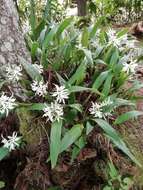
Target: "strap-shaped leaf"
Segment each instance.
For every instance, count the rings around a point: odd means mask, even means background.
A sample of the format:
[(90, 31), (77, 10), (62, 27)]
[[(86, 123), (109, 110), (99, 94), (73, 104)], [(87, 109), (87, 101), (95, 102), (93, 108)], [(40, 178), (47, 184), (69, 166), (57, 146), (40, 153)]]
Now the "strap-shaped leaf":
[(73, 108), (82, 113), (82, 105), (77, 103), (78, 104), (74, 103), (76, 104), (70, 104), (69, 107)]
[(89, 36), (88, 29), (85, 27), (83, 31), (82, 36), (81, 42), (82, 46), (87, 47), (88, 46), (88, 42)]
[(110, 71), (107, 71), (103, 72), (98, 76), (93, 84), (92, 88), (95, 89), (99, 89), (99, 88), (103, 83), (107, 77), (109, 72)]
[(61, 145), (61, 152), (66, 151), (64, 150), (68, 150), (66, 149), (75, 142), (81, 135), (83, 129), (83, 125), (81, 124), (76, 124), (78, 125), (74, 125), (65, 135), (62, 140)]
[(95, 120), (99, 126), (103, 129), (107, 137), (121, 150), (128, 156), (129, 156), (130, 159), (139, 166), (141, 167), (141, 165), (137, 159), (135, 157), (130, 151), (120, 136), (116, 131), (110, 124), (105, 121), (101, 119), (97, 119)]
[(27, 62), (21, 57), (19, 57), (20, 62), (23, 66), (29, 76), (34, 80), (38, 80), (39, 81), (43, 79), (43, 78), (40, 74), (38, 70), (35, 68), (37, 67), (35, 67), (31, 64)]
[(93, 89), (91, 89), (86, 87), (78, 86), (72, 86), (70, 87), (69, 88), (69, 92), (71, 93), (76, 92), (89, 91)]
[(0, 161), (6, 157), (9, 153), (9, 150), (7, 148), (3, 147), (1, 147), (0, 150)]
[(56, 165), (59, 153), (60, 153), (61, 143), (61, 135), (62, 125), (62, 121), (60, 120), (59, 122), (57, 121), (54, 122), (51, 127), (50, 142), (50, 156), (52, 168), (54, 168)]
[(86, 65), (83, 61), (76, 70), (74, 74), (72, 75), (68, 82), (68, 84), (72, 84), (71, 85), (75, 83), (77, 85), (81, 83), (84, 79), (86, 75)]
[(46, 106), (44, 103), (34, 103), (28, 107), (28, 110), (32, 110), (35, 111), (33, 110), (38, 111), (43, 110)]
[(128, 112), (127, 112), (117, 117), (116, 121), (115, 119), (115, 124), (120, 124), (124, 123), (124, 122), (134, 118), (136, 118), (141, 115), (143, 115), (143, 112), (139, 111), (130, 111)]
[(106, 79), (103, 87), (102, 94), (106, 97), (107, 97), (110, 91), (111, 86), (112, 82), (113, 74), (109, 73)]
[(72, 17), (65, 19), (59, 26), (56, 34), (58, 38), (59, 38), (61, 34), (71, 23), (73, 19), (73, 17)]

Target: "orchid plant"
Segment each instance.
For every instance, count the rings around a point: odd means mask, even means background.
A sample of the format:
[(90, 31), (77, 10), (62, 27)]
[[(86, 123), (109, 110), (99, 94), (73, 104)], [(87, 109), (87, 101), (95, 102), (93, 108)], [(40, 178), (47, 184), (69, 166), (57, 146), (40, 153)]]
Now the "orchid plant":
[[(87, 136), (87, 125), (91, 130), (96, 126), (101, 127), (112, 142), (120, 149), (132, 159), (135, 163), (139, 165), (139, 163), (127, 147), (118, 133), (112, 126), (121, 124), (130, 119), (135, 118), (143, 113), (133, 110), (122, 115), (118, 114), (117, 108), (126, 105), (131, 106), (131, 110), (136, 105), (131, 100), (131, 96), (122, 96), (121, 91), (123, 86), (131, 77), (134, 78), (138, 62), (138, 48), (135, 47), (136, 40), (127, 35), (127, 31), (117, 31), (110, 29), (99, 28), (98, 21), (94, 26), (86, 27), (82, 29), (75, 27), (76, 19), (72, 18), (67, 18), (60, 24), (56, 23), (51, 26), (51, 24), (39, 27), (39, 36), (33, 37), (34, 33), (27, 34), (29, 47), (32, 56), (33, 64), (28, 63), (21, 59), (20, 65), (13, 67), (7, 66), (4, 68), (6, 75), (3, 76), (3, 81), (2, 92), (0, 96), (0, 111), (1, 117), (8, 117), (9, 112), (14, 109), (18, 110), (22, 105), (26, 109), (34, 113), (38, 114), (40, 119), (45, 121), (45, 130), (49, 130), (46, 126), (50, 126), (50, 152), (49, 159), (53, 168), (56, 166), (59, 154), (69, 149), (74, 152), (75, 145), (79, 139)], [(17, 136), (17, 132), (7, 139), (2, 136), (2, 142), (9, 151), (15, 150), (19, 146), (17, 142), (22, 138)], [(27, 97), (25, 101), (17, 97), (13, 88), (16, 84), (20, 87)], [(10, 86), (11, 91), (3, 90), (5, 85)], [(82, 147), (87, 143), (84, 140)], [(62, 128), (66, 129), (64, 133)]]

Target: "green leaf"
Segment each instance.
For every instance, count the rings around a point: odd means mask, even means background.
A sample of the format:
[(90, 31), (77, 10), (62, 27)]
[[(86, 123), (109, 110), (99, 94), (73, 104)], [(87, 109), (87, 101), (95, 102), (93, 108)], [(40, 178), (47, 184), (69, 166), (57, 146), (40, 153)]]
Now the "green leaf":
[(47, 20), (48, 17), (50, 21), (51, 11), (51, 0), (47, 0), (46, 2), (45, 9), (43, 15), (43, 19)]
[(69, 107), (73, 108), (82, 113), (82, 105), (77, 103), (78, 104), (70, 104)]
[(77, 92), (87, 91), (91, 91), (92, 89), (80, 86), (70, 86), (72, 87), (68, 87), (70, 88), (68, 89), (70, 93)]
[(120, 124), (124, 123), (124, 122), (134, 118), (136, 118), (141, 115), (143, 115), (143, 112), (137, 111), (130, 111), (128, 112), (127, 112), (117, 117), (116, 121), (115, 119), (115, 124)]
[(33, 33), (33, 37), (35, 40), (35, 34), (36, 20), (36, 16), (35, 9), (36, 11), (35, 5), (35, 1), (34, 0), (30, 0), (30, 25)]
[(4, 188), (5, 186), (5, 182), (1, 181), (0, 182), (0, 188)]
[(100, 17), (95, 24), (92, 29), (90, 33), (90, 39), (94, 37), (99, 27), (100, 27), (103, 20), (103, 19), (104, 18)]
[(66, 149), (75, 142), (81, 135), (83, 129), (83, 125), (82, 124), (79, 124), (75, 125), (66, 133), (61, 142), (61, 152), (66, 151), (64, 150), (68, 150)]
[(73, 17), (72, 17), (65, 19), (59, 26), (56, 34), (58, 38), (59, 38), (61, 34), (71, 23), (73, 19)]
[(103, 83), (107, 77), (109, 72), (110, 71), (104, 71), (106, 72), (102, 72), (97, 78), (93, 84), (92, 88), (95, 89), (99, 89), (99, 88)]
[(86, 135), (87, 135), (92, 131), (94, 127), (89, 123), (91, 122), (87, 122), (86, 125)]
[(107, 63), (109, 63), (112, 55), (115, 49), (113, 46), (110, 46), (104, 56), (104, 61)]
[(73, 162), (73, 161), (77, 156), (80, 152), (83, 147), (84, 147), (86, 143), (84, 137), (82, 136), (78, 139), (79, 140), (75, 142), (75, 145), (72, 151), (71, 161)]
[(81, 149), (79, 147), (75, 146), (74, 147), (72, 151), (71, 160), (72, 163), (76, 157), (77, 157), (80, 152)]
[(66, 83), (66, 80), (60, 75), (57, 73), (56, 74), (60, 84), (63, 85), (67, 84)]
[(57, 29), (57, 27), (55, 27), (51, 29), (46, 35), (43, 43), (42, 46), (43, 51), (45, 51), (48, 47), (50, 43), (53, 39), (56, 33)]
[(10, 150), (4, 147), (1, 147), (0, 150), (0, 161), (6, 157), (7, 155), (8, 157), (9, 151)]
[(2, 88), (5, 83), (7, 83), (7, 81), (6, 80), (2, 80), (2, 82), (0, 79), (0, 90)]
[(108, 186), (107, 186), (102, 189), (104, 190), (112, 190), (112, 187)]
[(135, 103), (132, 102), (128, 100), (120, 98), (116, 98), (114, 104), (114, 106), (118, 107), (121, 106), (126, 106), (124, 105), (128, 106), (126, 105), (131, 106), (135, 106)]
[(108, 164), (108, 165), (110, 169), (109, 173), (111, 178), (113, 179), (118, 177), (116, 176), (120, 175), (119, 174), (117, 170), (112, 162), (111, 162), (109, 163)]
[(41, 81), (43, 78), (40, 74), (38, 70), (35, 68), (37, 67), (35, 67), (31, 64), (27, 62), (21, 57), (19, 55), (19, 60), (22, 60), (20, 62), (23, 66), (29, 76), (34, 80), (36, 80)]
[(86, 75), (86, 65), (83, 61), (79, 66), (76, 71), (69, 80), (68, 83), (68, 84), (72, 84), (71, 85), (75, 83), (76, 83), (76, 85), (80, 84), (84, 79)]
[(32, 58), (35, 58), (37, 51), (37, 49), (39, 46), (38, 42), (33, 42), (32, 45), (31, 50), (31, 54)]
[(39, 37), (41, 33), (44, 28), (46, 23), (45, 20), (42, 20), (39, 24), (35, 29), (34, 34), (35, 32), (35, 39), (36, 41)]
[(82, 37), (81, 42), (82, 46), (87, 47), (88, 46), (88, 42), (89, 34), (87, 28), (84, 28), (82, 35)]
[(75, 143), (75, 145), (81, 149), (85, 146), (86, 142), (84, 136), (81, 136)]
[(44, 103), (34, 103), (28, 107), (28, 110), (32, 110), (35, 111), (33, 110), (38, 111), (43, 110), (46, 106)]
[(115, 50), (111, 57), (110, 62), (110, 66), (111, 68), (115, 65), (117, 64), (119, 57), (119, 53), (117, 49), (115, 49)]
[(88, 63), (92, 65), (93, 65), (93, 60), (91, 51), (83, 47), (78, 48), (83, 51), (85, 55), (85, 57)]
[(102, 93), (106, 98), (110, 92), (110, 90), (112, 82), (113, 74), (109, 73), (106, 79), (103, 87)]
[(61, 143), (61, 135), (62, 125), (62, 121), (57, 121), (53, 123), (52, 122), (50, 137), (50, 156), (52, 168), (54, 168), (56, 165), (59, 153), (60, 153)]
[(103, 129), (107, 137), (121, 150), (135, 163), (140, 167), (142, 167), (140, 163), (139, 162), (130, 151), (120, 136), (116, 131), (110, 124), (105, 121), (101, 119), (97, 119), (95, 120), (99, 126)]
[(128, 33), (129, 29), (125, 28), (126, 29), (121, 30), (117, 33), (117, 37), (120, 38), (122, 36), (123, 36)]

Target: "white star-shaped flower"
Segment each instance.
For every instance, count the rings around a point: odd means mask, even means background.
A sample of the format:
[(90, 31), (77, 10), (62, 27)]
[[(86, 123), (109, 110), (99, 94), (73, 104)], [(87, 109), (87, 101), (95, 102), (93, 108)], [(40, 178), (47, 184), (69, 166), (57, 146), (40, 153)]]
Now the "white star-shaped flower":
[(68, 99), (69, 95), (69, 93), (68, 89), (65, 88), (65, 86), (61, 86), (55, 85), (56, 89), (54, 90), (56, 91), (51, 94), (53, 95), (51, 96), (56, 97), (56, 101), (60, 103), (65, 103), (65, 100)]
[(49, 83), (44, 84), (44, 82), (43, 81), (37, 82), (39, 81), (34, 81), (31, 85), (32, 91), (36, 92), (35, 93), (35, 95), (41, 96), (45, 97), (43, 96), (47, 95), (48, 92), (47, 91), (48, 86), (46, 85)]
[(47, 122), (48, 120), (52, 122), (53, 122), (57, 120), (58, 122), (60, 119), (64, 119), (62, 118), (63, 114), (63, 107), (60, 103), (59, 105), (56, 101), (54, 102), (53, 102), (49, 105), (45, 105), (47, 106), (43, 109), (44, 113), (43, 117), (47, 117)]
[(90, 109), (89, 110), (91, 115), (92, 115), (96, 118), (102, 118), (103, 116), (102, 108), (100, 104), (92, 102), (92, 105)]
[(3, 145), (4, 147), (9, 149), (9, 151), (15, 150), (17, 146), (18, 148), (19, 146), (19, 142), (21, 138), (22, 137), (17, 137), (17, 133), (15, 132), (13, 132), (12, 136), (8, 136), (7, 139), (5, 138), (1, 135), (2, 139), (2, 143), (5, 145)]
[(108, 99), (104, 101), (101, 103), (96, 103), (92, 102), (92, 105), (89, 110), (90, 114), (94, 116), (96, 118), (102, 118), (106, 119), (106, 117), (111, 116), (112, 116), (111, 111), (113, 110), (109, 111), (105, 111), (105, 109), (104, 108), (113, 104), (113, 100), (112, 102), (110, 98), (108, 98)]
[(10, 110), (14, 109), (17, 105), (15, 102), (16, 100), (17, 99), (13, 98), (13, 94), (11, 97), (9, 97), (6, 95), (4, 94), (6, 93), (2, 93), (1, 97), (0, 98), (0, 113), (2, 114), (6, 113), (6, 117), (7, 116)]
[(128, 38), (127, 34), (121, 35), (123, 36), (118, 37), (115, 30), (114, 29), (110, 29), (107, 31), (108, 41), (109, 41), (108, 44), (111, 45), (112, 44), (116, 47), (120, 49), (118, 50), (122, 50), (121, 51), (125, 49), (126, 47), (127, 42), (128, 44)]
[(130, 61), (128, 64), (127, 62), (123, 63), (123, 69), (122, 70), (128, 74), (129, 74), (132, 73), (130, 74), (135, 73), (135, 70), (138, 65), (136, 60), (130, 60)]
[(22, 75), (22, 67), (17, 65), (8, 65), (8, 67), (6, 67), (6, 77), (9, 81), (13, 82), (18, 81), (21, 79)]

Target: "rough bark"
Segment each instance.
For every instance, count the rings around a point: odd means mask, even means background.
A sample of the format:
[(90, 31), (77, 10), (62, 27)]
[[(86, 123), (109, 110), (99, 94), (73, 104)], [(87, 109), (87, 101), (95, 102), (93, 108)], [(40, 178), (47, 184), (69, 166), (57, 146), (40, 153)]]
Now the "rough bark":
[(19, 57), (21, 57), (27, 61), (31, 62), (30, 57), (26, 49), (25, 42), (21, 31), (20, 30), (19, 24), (19, 20), (16, 8), (14, 3), (13, 0), (0, 0), (0, 67), (1, 69), (3, 65), (10, 64), (19, 64), (20, 62)]
[(77, 0), (78, 14), (78, 16), (86, 16), (86, 8), (87, 0)]

